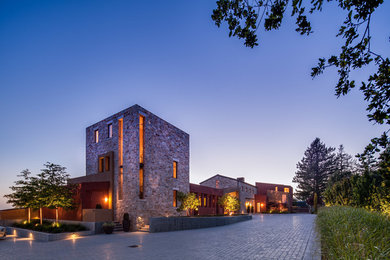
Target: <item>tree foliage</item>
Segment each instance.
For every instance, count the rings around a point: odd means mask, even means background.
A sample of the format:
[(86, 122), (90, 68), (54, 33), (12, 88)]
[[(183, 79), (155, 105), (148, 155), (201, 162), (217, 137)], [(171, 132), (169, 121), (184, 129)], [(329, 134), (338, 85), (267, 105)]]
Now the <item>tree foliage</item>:
[[(358, 85), (368, 103), (367, 109), (369, 120), (379, 124), (390, 125), (390, 61), (388, 57), (383, 57), (372, 49), (371, 22), (375, 12), (384, 2), (383, 0), (337, 0), (339, 6), (346, 14), (344, 21), (339, 27), (336, 37), (341, 37), (344, 41), (339, 53), (331, 55), (327, 58), (319, 58), (318, 65), (312, 68), (311, 76), (315, 77), (321, 74), (329, 67), (336, 67), (338, 74), (338, 81), (335, 87), (335, 93), (337, 97), (347, 94)], [(228, 25), (229, 35), (245, 40), (245, 45), (252, 48), (258, 45), (257, 30), (262, 26), (268, 31), (280, 28), (284, 17), (290, 4), (291, 15), (296, 21), (296, 31), (302, 35), (308, 35), (314, 32), (309, 18), (313, 13), (322, 11), (323, 5), (333, 1), (315, 0), (311, 1), (293, 0), (217, 0), (217, 8), (213, 10), (212, 19), (219, 28), (224, 21)], [(374, 138), (361, 157), (366, 157), (389, 148), (390, 140), (387, 135), (389, 130), (379, 138)], [(365, 81), (358, 83), (350, 76), (351, 71), (366, 68), (370, 64), (377, 69)]]
[(328, 180), (331, 175), (335, 171), (334, 148), (330, 147), (326, 147), (324, 143), (321, 142), (319, 138), (316, 138), (307, 149), (304, 154), (303, 158), (297, 165), (298, 169), (292, 181), (298, 183), (298, 185), (295, 194), (298, 199), (303, 200), (307, 199), (315, 194), (320, 197), (325, 190), (327, 186)]
[(36, 209), (40, 209), (40, 219), (42, 224), (42, 208), (56, 208), (56, 219), (58, 223), (58, 209), (59, 207), (67, 209), (73, 207), (74, 201), (73, 197), (75, 190), (75, 186), (67, 183), (69, 176), (66, 172), (66, 168), (59, 165), (47, 162), (49, 163), (44, 164), (45, 168), (41, 170), (41, 172), (35, 176), (31, 176), (31, 172), (27, 170), (22, 171), (22, 175), (19, 175), (22, 179), (15, 182), (15, 186), (9, 188), (14, 192), (4, 196), (8, 199), (7, 203), (11, 203), (14, 207), (24, 207)]
[(225, 194), (221, 197), (218, 200), (218, 204), (222, 206), (224, 209), (230, 213), (232, 213), (238, 211), (240, 208), (240, 204), (239, 200), (235, 197), (227, 193), (228, 194)]
[(201, 204), (195, 193), (186, 193), (188, 194), (179, 191), (177, 194), (177, 197), (178, 199), (181, 203), (177, 210), (180, 211), (186, 211), (187, 216), (189, 216), (191, 211), (198, 210), (198, 208), (200, 205)]

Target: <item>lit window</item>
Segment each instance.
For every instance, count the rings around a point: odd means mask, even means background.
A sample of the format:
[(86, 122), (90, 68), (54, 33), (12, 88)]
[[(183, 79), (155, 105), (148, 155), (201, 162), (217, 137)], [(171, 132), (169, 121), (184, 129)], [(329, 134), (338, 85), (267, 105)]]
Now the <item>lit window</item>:
[(96, 130), (94, 132), (94, 139), (95, 143), (98, 143), (99, 141), (99, 132), (100, 131)]
[(99, 164), (99, 172), (103, 172), (104, 170), (104, 157), (100, 157), (98, 162)]
[(204, 198), (204, 207), (207, 207), (207, 199), (205, 195)]
[(108, 134), (108, 138), (111, 138), (113, 134), (113, 132), (112, 123), (108, 124), (108, 130), (107, 128)]
[(177, 191), (175, 190), (173, 190), (173, 207), (177, 207)]
[(219, 188), (219, 182), (220, 184), (219, 180), (216, 180), (216, 188)]
[(284, 192), (287, 193), (289, 193), (289, 188), (284, 188)]
[(278, 187), (275, 187), (275, 191), (278, 191)]
[(143, 167), (144, 159), (144, 116), (140, 115), (139, 116), (139, 160), (140, 164), (139, 175), (139, 198), (142, 199), (144, 198), (144, 171)]
[(173, 161), (173, 178), (175, 178), (176, 180), (177, 176), (177, 162), (175, 161)]
[(110, 158), (111, 157), (107, 156), (105, 158), (105, 164), (104, 162), (105, 170), (106, 172), (110, 171)]

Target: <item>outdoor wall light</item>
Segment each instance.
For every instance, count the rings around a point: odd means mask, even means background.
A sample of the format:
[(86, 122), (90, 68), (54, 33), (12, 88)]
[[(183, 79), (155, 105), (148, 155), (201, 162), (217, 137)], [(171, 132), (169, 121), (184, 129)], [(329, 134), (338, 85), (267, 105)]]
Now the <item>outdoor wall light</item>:
[(105, 197), (104, 200), (107, 204), (108, 201), (108, 197)]

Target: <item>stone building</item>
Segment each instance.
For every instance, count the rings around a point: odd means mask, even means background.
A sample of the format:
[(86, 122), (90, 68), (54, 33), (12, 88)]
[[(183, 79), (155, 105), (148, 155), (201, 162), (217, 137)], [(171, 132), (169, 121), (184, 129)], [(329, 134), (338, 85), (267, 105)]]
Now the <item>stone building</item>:
[(242, 177), (236, 179), (218, 174), (217, 174), (202, 182), (200, 182), (200, 185), (214, 188), (223, 190), (223, 194), (228, 193), (238, 198), (240, 202), (240, 213), (247, 213), (247, 207), (254, 207), (255, 203), (255, 194), (257, 194), (257, 190), (256, 186), (246, 183), (244, 178)]
[(293, 191), (292, 187), (288, 185), (267, 183), (256, 182), (257, 194), (255, 195), (256, 211), (258, 213), (269, 211), (273, 208), (280, 211), (286, 210), (291, 212), (292, 208)]
[[(86, 176), (72, 179), (72, 183), (81, 183), (81, 196), (83, 200), (83, 208), (94, 208), (99, 204), (103, 208), (112, 209), (114, 220), (119, 221), (123, 218), (124, 213), (129, 213), (134, 230), (137, 219), (141, 219), (147, 224), (150, 217), (180, 215), (176, 210), (177, 204), (177, 192), (180, 191), (185, 193), (189, 192), (189, 135), (181, 130), (138, 105), (134, 105), (86, 128)], [(83, 187), (89, 186), (89, 190)]]

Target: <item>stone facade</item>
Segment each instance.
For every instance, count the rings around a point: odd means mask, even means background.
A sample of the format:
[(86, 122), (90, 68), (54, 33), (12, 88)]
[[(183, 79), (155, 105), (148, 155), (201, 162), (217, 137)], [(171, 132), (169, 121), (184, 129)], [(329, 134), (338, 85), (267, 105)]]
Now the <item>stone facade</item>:
[(240, 203), (240, 213), (246, 213), (247, 211), (246, 209), (248, 205), (250, 206), (254, 206), (254, 202), (255, 196), (257, 193), (257, 187), (245, 182), (245, 179), (241, 177), (236, 179), (218, 174), (200, 183), (200, 185), (216, 188), (223, 189), (225, 193), (235, 192), (238, 196)]
[[(135, 227), (136, 219), (141, 217), (147, 225), (150, 217), (180, 215), (173, 205), (173, 190), (189, 193), (189, 135), (136, 104), (135, 105), (86, 128), (86, 175), (99, 174), (103, 170), (99, 168), (99, 157), (111, 153), (109, 170), (113, 176), (111, 192), (109, 202), (114, 212), (114, 220), (121, 221), (125, 212), (129, 213), (133, 230)], [(122, 167), (123, 175), (123, 195), (121, 201), (119, 197), (120, 174), (119, 155), (120, 148), (119, 143), (119, 121), (123, 122), (123, 163)], [(144, 155), (143, 164), (140, 163), (139, 115), (144, 116)], [(139, 192), (140, 177), (139, 173), (141, 167), (144, 172), (144, 198), (140, 198)], [(173, 161), (177, 161), (177, 178), (173, 178)], [(109, 127), (112, 123), (112, 137), (109, 137)], [(99, 142), (94, 139), (97, 130)]]

